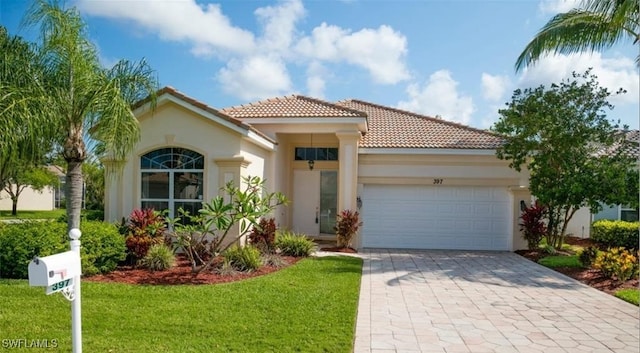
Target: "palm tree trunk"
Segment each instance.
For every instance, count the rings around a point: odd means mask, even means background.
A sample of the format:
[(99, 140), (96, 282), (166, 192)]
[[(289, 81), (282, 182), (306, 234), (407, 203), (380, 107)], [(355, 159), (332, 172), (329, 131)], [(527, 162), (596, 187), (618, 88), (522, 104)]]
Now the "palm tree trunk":
[(68, 219), (68, 231), (74, 228), (80, 228), (80, 223), (82, 203), (83, 182), (82, 173), (82, 162), (71, 160), (67, 162), (66, 187), (65, 193), (66, 199), (66, 204)]

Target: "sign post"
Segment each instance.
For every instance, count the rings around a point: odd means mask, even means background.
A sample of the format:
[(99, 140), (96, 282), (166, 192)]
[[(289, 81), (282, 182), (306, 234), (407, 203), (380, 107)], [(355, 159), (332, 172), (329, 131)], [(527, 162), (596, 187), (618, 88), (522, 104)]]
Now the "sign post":
[[(82, 340), (81, 317), (81, 289), (80, 272), (73, 278), (74, 286), (71, 312), (72, 318), (72, 341), (73, 353), (82, 353)], [(76, 228), (72, 228), (69, 233), (71, 251), (75, 252), (80, 259), (80, 241), (81, 231)]]
[(71, 302), (72, 332), (72, 349), (73, 353), (82, 353), (81, 320), (81, 311), (80, 280), (81, 274), (80, 243), (79, 239), (81, 235), (80, 230), (73, 228), (69, 233), (71, 250), (66, 252), (56, 254), (44, 257), (35, 257), (28, 265), (29, 282), (30, 286), (43, 286), (47, 295), (54, 293), (61, 292), (66, 299)]

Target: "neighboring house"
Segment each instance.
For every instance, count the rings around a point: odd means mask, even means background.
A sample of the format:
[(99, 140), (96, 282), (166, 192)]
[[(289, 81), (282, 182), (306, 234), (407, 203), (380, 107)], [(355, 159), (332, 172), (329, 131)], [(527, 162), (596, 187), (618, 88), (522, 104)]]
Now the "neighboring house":
[[(60, 192), (60, 187), (46, 187), (40, 191), (35, 190), (30, 187), (26, 187), (19, 196), (17, 207), (18, 211), (46, 211), (58, 208), (57, 200)], [(9, 195), (6, 191), (0, 189), (0, 210), (5, 211), (11, 211), (12, 207), (12, 201)], [(57, 175), (63, 182), (64, 178), (64, 172), (57, 166), (47, 166), (48, 169)]]
[[(509, 168), (508, 162), (496, 159), (495, 150), (504, 141), (492, 133), (439, 119), (356, 100), (348, 100), (332, 103), (297, 95), (271, 99), (218, 111), (171, 88), (159, 90), (156, 110), (151, 113), (149, 103), (141, 102), (135, 112), (141, 126), (141, 139), (116, 178), (107, 178), (105, 206), (106, 220), (115, 221), (127, 216), (134, 208), (145, 207), (168, 210), (174, 216), (179, 206), (195, 212), (203, 200), (214, 198), (228, 181), (240, 183), (243, 176), (259, 176), (266, 179), (268, 190), (283, 192), (291, 201), (289, 205), (279, 207), (275, 215), (278, 225), (315, 237), (333, 237), (334, 216), (342, 209), (360, 209), (364, 225), (355, 243), (358, 248), (369, 247), (496, 250), (512, 250), (526, 247), (518, 226), (521, 202), (530, 200), (527, 172), (519, 173)], [(104, 160), (105, 167), (112, 168), (114, 161)]]

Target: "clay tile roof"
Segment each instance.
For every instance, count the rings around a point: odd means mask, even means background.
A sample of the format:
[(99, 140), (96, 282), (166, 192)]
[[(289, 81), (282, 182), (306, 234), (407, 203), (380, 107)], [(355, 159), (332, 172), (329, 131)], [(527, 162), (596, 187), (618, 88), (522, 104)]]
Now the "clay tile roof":
[(613, 145), (607, 148), (602, 148), (595, 153), (596, 156), (608, 155), (612, 155), (620, 152), (625, 155), (637, 158), (640, 154), (640, 130), (629, 130), (627, 131), (619, 131), (616, 135), (617, 138), (619, 138)]
[(366, 117), (367, 115), (363, 112), (321, 100), (300, 95), (291, 95), (287, 96), (269, 99), (257, 102), (223, 109), (222, 112), (236, 118), (298, 118), (305, 117), (320, 118), (325, 117), (329, 118), (342, 117)]
[(368, 121), (369, 131), (365, 134), (360, 142), (360, 147), (371, 148), (436, 148), (459, 149), (497, 149), (504, 141), (502, 137), (490, 132), (451, 122), (402, 110), (357, 100), (350, 99), (338, 102), (339, 105), (368, 113)]

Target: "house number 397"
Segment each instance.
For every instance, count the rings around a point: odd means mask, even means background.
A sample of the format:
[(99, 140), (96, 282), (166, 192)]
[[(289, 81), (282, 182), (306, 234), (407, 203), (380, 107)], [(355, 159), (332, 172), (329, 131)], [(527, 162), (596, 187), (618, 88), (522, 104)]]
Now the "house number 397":
[(436, 185), (443, 184), (443, 179), (436, 178), (438, 179), (433, 179), (433, 184), (438, 184)]

